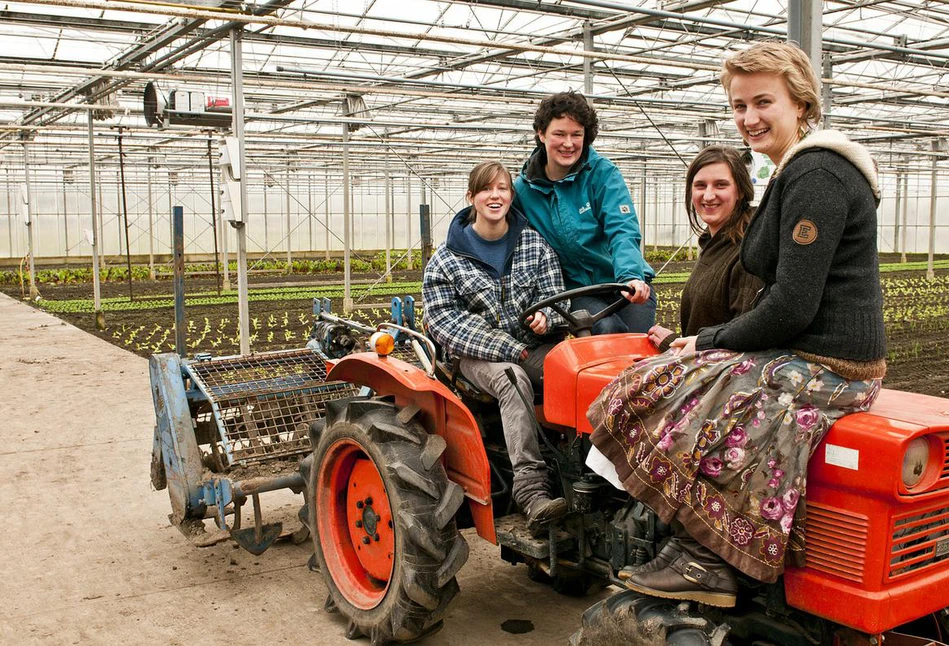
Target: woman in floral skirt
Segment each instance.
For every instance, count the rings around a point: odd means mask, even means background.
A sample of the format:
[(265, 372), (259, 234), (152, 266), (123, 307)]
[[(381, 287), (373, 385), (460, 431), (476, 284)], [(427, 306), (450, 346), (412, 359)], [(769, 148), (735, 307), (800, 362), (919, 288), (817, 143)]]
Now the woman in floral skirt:
[(793, 535), (801, 528), (808, 459), (834, 421), (845, 414), (870, 408), (885, 373), (885, 345), (876, 243), (876, 206), (880, 198), (875, 166), (867, 150), (835, 131), (813, 131), (820, 119), (819, 86), (807, 56), (794, 45), (761, 42), (725, 61), (721, 77), (739, 132), (753, 150), (768, 155), (778, 167), (745, 234), (740, 253), (742, 265), (765, 285), (752, 310), (723, 324), (704, 327), (695, 335), (674, 340), (670, 352), (636, 363), (606, 387), (587, 413), (594, 428), (592, 443), (610, 461), (625, 489), (673, 527), (674, 534), (653, 561), (629, 573), (628, 588), (662, 598), (693, 600), (724, 607), (734, 606), (737, 584), (733, 567), (760, 581), (773, 582), (781, 575), (788, 552), (802, 547), (802, 537)]

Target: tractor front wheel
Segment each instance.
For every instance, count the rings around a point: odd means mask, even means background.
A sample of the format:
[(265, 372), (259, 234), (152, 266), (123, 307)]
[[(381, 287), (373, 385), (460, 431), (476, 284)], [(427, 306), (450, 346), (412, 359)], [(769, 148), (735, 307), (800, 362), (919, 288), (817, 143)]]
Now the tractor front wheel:
[(408, 409), (401, 411), (388, 401), (361, 398), (333, 402), (327, 409), (327, 423), (315, 448), (309, 486), (315, 556), (329, 590), (328, 607), (338, 609), (349, 621), (347, 637), (369, 636), (373, 645), (413, 640), (437, 630), (458, 588), (455, 576), (468, 558), (468, 545), (458, 532), (454, 517), (464, 498), (462, 488), (448, 479), (440, 458), (447, 445), (441, 436), (427, 434)]

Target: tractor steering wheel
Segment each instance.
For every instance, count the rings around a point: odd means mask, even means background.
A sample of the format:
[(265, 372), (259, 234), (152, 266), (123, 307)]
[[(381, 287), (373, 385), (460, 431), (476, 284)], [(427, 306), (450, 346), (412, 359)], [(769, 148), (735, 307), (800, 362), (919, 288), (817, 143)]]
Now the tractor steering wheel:
[[(519, 323), (526, 329), (530, 329), (527, 319), (539, 310), (548, 307), (560, 314), (567, 322), (567, 326), (561, 325), (548, 329), (548, 334), (568, 332), (577, 337), (591, 336), (594, 324), (616, 312), (629, 303), (623, 294), (633, 292), (628, 285), (620, 283), (606, 283), (569, 290), (543, 300), (525, 309), (519, 316)], [(560, 305), (563, 301), (583, 296), (609, 296), (617, 294), (618, 299), (596, 314), (592, 315), (585, 310), (567, 311)]]

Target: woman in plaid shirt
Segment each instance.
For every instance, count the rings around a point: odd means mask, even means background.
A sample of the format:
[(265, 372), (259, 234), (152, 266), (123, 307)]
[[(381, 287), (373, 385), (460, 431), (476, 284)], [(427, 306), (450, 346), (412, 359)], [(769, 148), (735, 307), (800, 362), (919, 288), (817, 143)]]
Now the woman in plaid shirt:
[[(544, 336), (550, 328), (564, 322), (558, 314), (545, 308), (529, 319), (529, 330), (520, 326), (518, 315), (532, 304), (565, 291), (557, 254), (535, 230), (529, 228), (524, 215), (510, 207), (513, 199), (511, 175), (500, 162), (484, 162), (470, 172), (467, 198), (472, 205), (459, 212), (451, 223), (445, 243), (438, 248), (425, 269), (422, 290), (427, 330), (449, 356), (460, 360), (459, 369), (466, 379), (499, 401), (504, 435), (514, 472), (513, 500), (527, 515), (529, 529), (536, 532), (568, 511), (563, 498), (552, 499), (547, 474), (534, 424), (532, 407), (524, 402), (533, 402), (534, 392), (529, 372), (539, 376), (546, 349)], [(523, 399), (505, 373), (511, 368)]]

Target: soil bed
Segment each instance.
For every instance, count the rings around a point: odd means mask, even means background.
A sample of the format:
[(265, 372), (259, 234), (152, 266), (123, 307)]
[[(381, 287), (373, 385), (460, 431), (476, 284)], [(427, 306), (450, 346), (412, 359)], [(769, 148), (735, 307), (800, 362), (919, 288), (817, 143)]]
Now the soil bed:
[[(924, 269), (889, 271), (882, 273), (888, 341), (888, 373), (883, 383), (887, 387), (945, 397), (949, 396), (949, 286), (949, 268), (939, 268), (934, 281), (926, 281)], [(313, 297), (329, 292), (333, 312), (342, 315), (341, 291), (342, 275), (286, 275), (273, 273), (250, 276), (252, 351), (262, 351), (303, 347), (309, 336)], [(105, 312), (106, 330), (95, 330), (93, 314), (53, 311), (57, 316), (105, 340), (143, 356), (174, 350), (174, 308), (166, 305), (174, 290), (171, 280), (137, 280), (132, 283), (136, 301), (165, 297), (166, 306)], [(232, 296), (231, 301), (187, 306), (189, 356), (203, 351), (218, 356), (238, 354), (237, 305)], [(349, 317), (372, 325), (388, 319), (393, 295), (411, 295), (420, 303), (419, 284), (422, 275), (418, 272), (398, 272), (390, 284), (376, 274), (352, 274), (357, 309)], [(657, 322), (673, 329), (677, 327), (679, 294), (692, 262), (670, 263), (655, 286), (659, 301)], [(39, 288), (47, 308), (57, 302), (91, 298), (91, 284), (43, 284)], [(185, 279), (187, 297), (217, 294), (216, 278), (203, 275)], [(103, 283), (102, 298), (128, 299), (128, 283)], [(19, 299), (20, 286), (6, 285), (1, 290)], [(896, 262), (898, 258), (882, 255), (881, 262)], [(268, 300), (252, 300), (259, 294)], [(369, 284), (375, 289), (365, 292)]]

